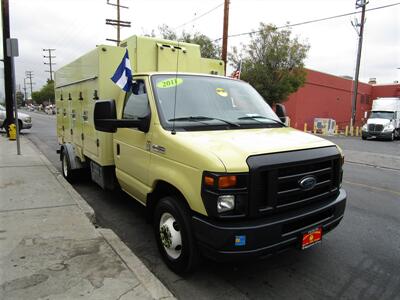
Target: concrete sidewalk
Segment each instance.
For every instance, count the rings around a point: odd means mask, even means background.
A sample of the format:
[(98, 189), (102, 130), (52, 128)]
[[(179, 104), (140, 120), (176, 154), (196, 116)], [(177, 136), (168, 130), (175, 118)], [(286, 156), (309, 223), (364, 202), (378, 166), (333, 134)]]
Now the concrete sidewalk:
[(95, 219), (93, 210), (65, 180), (28, 139), (21, 139), (22, 156), (16, 155), (16, 145), (3, 135), (0, 139), (0, 299), (153, 299), (174, 299), (173, 295), (168, 290), (121, 241), (110, 229), (96, 229), (93, 223)]

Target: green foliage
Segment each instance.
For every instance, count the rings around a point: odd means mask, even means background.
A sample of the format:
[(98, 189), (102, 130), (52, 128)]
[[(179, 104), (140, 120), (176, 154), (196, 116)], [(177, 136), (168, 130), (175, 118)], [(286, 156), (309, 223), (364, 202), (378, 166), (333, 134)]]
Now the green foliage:
[(243, 57), (240, 56), (238, 49), (234, 47), (232, 52), (228, 57), (235, 68), (242, 59), (241, 79), (250, 83), (264, 98), (267, 102), (271, 105), (285, 101), (290, 94), (298, 90), (305, 83), (306, 77), (306, 73), (304, 69), (304, 61), (307, 55), (309, 49), (309, 45), (300, 43), (297, 38), (291, 38), (291, 29), (278, 30), (275, 26), (268, 24), (260, 23), (259, 31), (251, 35), (251, 41), (247, 46), (243, 46), (241, 53)]
[(177, 40), (188, 43), (192, 43), (200, 45), (200, 49), (202, 57), (216, 59), (220, 59), (220, 55), (221, 51), (220, 46), (214, 43), (210, 38), (203, 34), (197, 32), (193, 34), (183, 31), (180, 36), (173, 30), (168, 26), (164, 24), (158, 28), (159, 31), (163, 39), (172, 40)]
[(32, 100), (38, 104), (43, 104), (43, 102), (47, 102), (50, 100), (53, 104), (55, 99), (54, 88), (54, 81), (48, 80), (46, 85), (43, 86), (40, 91), (33, 92), (32, 95)]

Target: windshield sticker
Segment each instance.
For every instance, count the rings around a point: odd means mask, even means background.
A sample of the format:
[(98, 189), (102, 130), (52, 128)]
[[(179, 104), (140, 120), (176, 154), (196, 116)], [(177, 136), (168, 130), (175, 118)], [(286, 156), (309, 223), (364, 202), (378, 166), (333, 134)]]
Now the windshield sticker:
[(225, 90), (224, 88), (217, 88), (216, 91), (217, 94), (223, 97), (227, 97), (228, 95), (228, 94)]
[(183, 83), (183, 79), (181, 78), (168, 78), (170, 79), (166, 79), (157, 83), (157, 87), (160, 88), (169, 88), (177, 86)]

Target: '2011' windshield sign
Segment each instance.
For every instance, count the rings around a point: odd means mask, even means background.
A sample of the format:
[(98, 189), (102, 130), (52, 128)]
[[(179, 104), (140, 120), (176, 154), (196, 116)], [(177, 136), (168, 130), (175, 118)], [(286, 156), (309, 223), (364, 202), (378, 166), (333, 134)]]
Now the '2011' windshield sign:
[(177, 86), (183, 83), (183, 79), (181, 78), (170, 78), (161, 81), (157, 83), (157, 87), (160, 88), (169, 88)]

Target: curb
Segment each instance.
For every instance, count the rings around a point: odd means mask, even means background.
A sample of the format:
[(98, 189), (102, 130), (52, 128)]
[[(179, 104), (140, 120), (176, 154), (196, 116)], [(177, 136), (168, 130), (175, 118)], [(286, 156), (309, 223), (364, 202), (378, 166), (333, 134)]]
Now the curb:
[(136, 275), (138, 279), (151, 295), (155, 299), (176, 299), (173, 295), (164, 285), (143, 263), (120, 239), (111, 229), (99, 228), (96, 230), (100, 233), (110, 246), (119, 256), (122, 260), (132, 272)]

